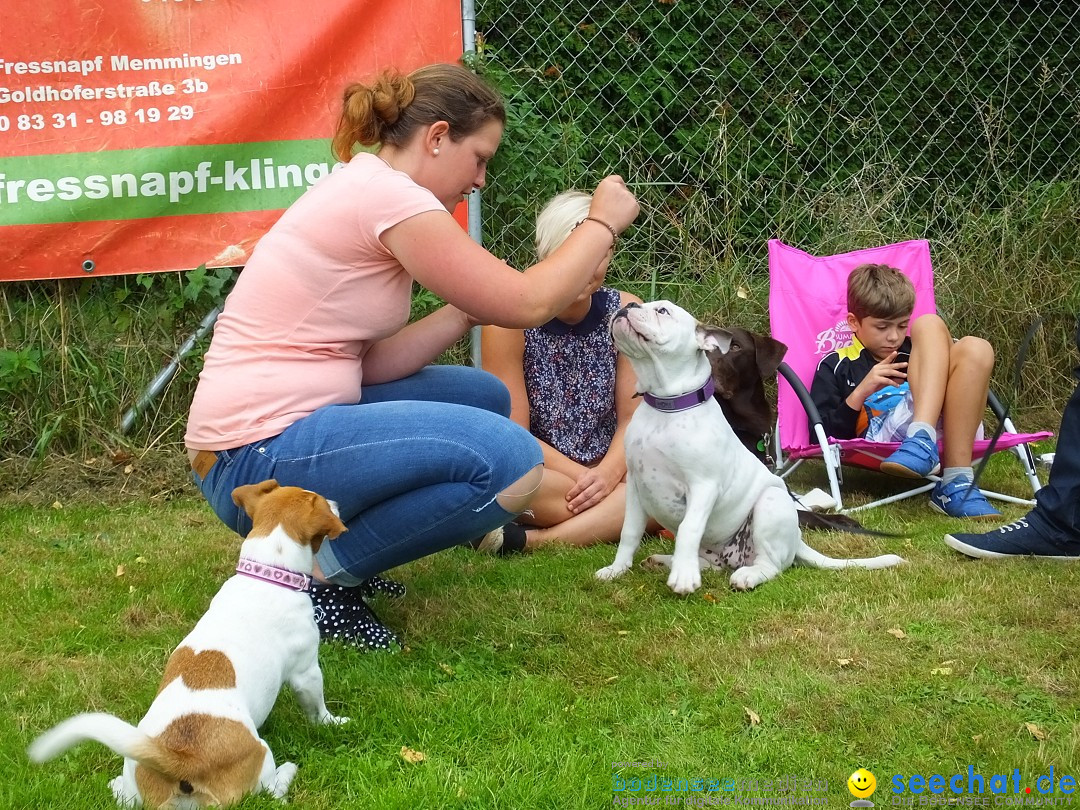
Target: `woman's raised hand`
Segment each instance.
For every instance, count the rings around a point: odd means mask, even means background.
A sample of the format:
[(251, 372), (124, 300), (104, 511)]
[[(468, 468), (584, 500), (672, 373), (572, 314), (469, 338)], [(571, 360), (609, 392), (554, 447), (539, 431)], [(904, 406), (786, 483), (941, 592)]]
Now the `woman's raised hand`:
[(597, 218), (621, 234), (636, 218), (640, 209), (636, 198), (627, 187), (623, 179), (617, 175), (609, 175), (600, 182), (594, 191), (590, 209), (590, 216)]

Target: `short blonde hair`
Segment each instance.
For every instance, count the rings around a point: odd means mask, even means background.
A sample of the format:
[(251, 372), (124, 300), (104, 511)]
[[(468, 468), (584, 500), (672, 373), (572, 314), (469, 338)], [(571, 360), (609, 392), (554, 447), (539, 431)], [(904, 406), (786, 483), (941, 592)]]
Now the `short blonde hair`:
[(589, 214), (592, 198), (589, 194), (580, 191), (572, 190), (560, 194), (551, 199), (541, 211), (536, 220), (536, 252), (539, 260), (543, 260), (559, 247), (574, 228)]
[(847, 309), (860, 321), (866, 317), (889, 319), (908, 317), (912, 314), (915, 303), (915, 289), (909, 278), (898, 269), (885, 264), (864, 264), (855, 268), (848, 277), (847, 292)]

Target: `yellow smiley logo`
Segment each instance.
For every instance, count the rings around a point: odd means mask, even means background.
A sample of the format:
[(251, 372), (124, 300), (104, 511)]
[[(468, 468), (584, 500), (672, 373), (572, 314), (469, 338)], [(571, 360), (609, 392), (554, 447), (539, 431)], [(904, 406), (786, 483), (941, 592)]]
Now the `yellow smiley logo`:
[(876, 788), (876, 779), (872, 773), (864, 768), (860, 768), (852, 773), (847, 782), (850, 793), (858, 799), (864, 799), (870, 797), (874, 792)]

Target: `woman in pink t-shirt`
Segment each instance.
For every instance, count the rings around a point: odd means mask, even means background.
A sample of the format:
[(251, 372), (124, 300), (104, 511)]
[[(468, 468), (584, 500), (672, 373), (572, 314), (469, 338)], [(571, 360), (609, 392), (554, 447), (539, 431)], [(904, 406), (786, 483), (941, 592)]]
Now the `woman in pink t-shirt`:
[[(316, 558), (315, 613), (323, 636), (348, 640), (366, 647), (386, 647), (398, 639), (374, 618), (362, 597), (374, 590), (402, 591), (375, 576), (395, 566), (480, 537), (512, 548), (525, 540), (510, 520), (527, 509), (542, 477), (542, 453), (528, 431), (511, 421), (509, 392), (495, 377), (475, 368), (429, 365), (477, 323), (525, 329), (548, 321), (583, 292), (618, 236), (637, 217), (638, 203), (619, 177), (607, 177), (596, 187), (588, 218), (552, 255), (519, 273), (472, 241), (450, 214), (465, 196), (484, 187), (486, 166), (499, 145), (506, 120), (502, 101), (493, 89), (459, 64), (426, 66), (405, 76), (387, 70), (370, 85), (349, 85), (333, 146), (343, 164), (306, 191), (260, 240), (219, 317), (193, 402), (185, 439), (197, 484), (221, 520), (242, 535), (251, 527), (248, 518), (230, 499), (234, 487), (268, 479), (313, 490), (336, 502), (349, 532), (321, 546)], [(408, 324), (413, 281), (449, 302), (426, 318)], [(378, 147), (375, 153), (352, 154), (356, 145)]]

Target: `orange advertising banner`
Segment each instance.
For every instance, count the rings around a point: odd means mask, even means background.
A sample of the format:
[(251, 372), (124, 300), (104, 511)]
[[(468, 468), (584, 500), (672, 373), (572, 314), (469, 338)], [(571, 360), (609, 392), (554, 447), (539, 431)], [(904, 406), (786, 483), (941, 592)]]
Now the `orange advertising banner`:
[(390, 66), (406, 71), (431, 62), (458, 60), (462, 53), (462, 21), (459, 0), (32, 0), (6, 0), (0, 4), (0, 281), (152, 272), (244, 264), (258, 238), (303, 191), (334, 166), (330, 145), (344, 87)]

